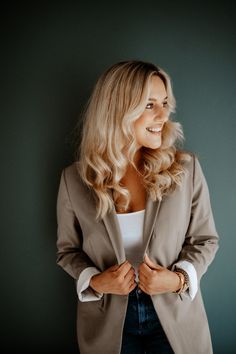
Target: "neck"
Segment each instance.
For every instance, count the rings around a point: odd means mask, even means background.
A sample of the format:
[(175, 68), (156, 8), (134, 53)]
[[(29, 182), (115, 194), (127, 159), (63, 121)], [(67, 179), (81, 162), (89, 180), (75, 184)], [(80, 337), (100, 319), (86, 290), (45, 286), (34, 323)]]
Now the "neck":
[(137, 169), (136, 171), (135, 169), (131, 163), (128, 164), (124, 178), (124, 179), (128, 176), (133, 175), (137, 175), (137, 170), (141, 172), (140, 169), (140, 164), (142, 156), (142, 155), (140, 150), (137, 150), (134, 157), (134, 162), (136, 169)]
[(140, 149), (136, 151), (134, 158), (134, 162), (137, 167), (141, 159), (141, 153)]

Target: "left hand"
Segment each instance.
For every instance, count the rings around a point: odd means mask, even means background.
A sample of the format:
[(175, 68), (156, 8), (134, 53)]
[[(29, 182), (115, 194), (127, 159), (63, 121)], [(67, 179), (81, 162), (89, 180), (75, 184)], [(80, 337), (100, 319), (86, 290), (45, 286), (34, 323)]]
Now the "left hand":
[(180, 288), (180, 283), (178, 275), (170, 270), (155, 263), (145, 254), (144, 262), (140, 264), (139, 269), (139, 288), (146, 293), (150, 295), (166, 293), (167, 292), (174, 292)]

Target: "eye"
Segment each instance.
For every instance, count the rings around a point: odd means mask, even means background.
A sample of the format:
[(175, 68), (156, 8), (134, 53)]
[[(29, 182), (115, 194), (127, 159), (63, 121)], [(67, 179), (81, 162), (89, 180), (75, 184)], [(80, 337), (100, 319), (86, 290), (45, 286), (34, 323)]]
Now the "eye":
[[(149, 103), (146, 105), (146, 109), (153, 109), (154, 108), (154, 104), (153, 103)], [(163, 107), (167, 107), (168, 106), (168, 102), (166, 101), (162, 103)]]
[(153, 107), (153, 103), (149, 103), (146, 105), (146, 109), (152, 109)]

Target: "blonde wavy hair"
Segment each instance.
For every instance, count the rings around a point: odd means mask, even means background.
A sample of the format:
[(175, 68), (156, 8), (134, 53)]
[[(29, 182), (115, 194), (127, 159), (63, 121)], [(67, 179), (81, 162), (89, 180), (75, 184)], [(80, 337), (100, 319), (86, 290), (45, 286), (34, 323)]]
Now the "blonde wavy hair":
[[(172, 90), (170, 77), (165, 71), (151, 63), (133, 60), (117, 63), (104, 72), (97, 81), (83, 114), (83, 125), (81, 139), (76, 155), (76, 163), (79, 174), (84, 183), (95, 192), (96, 207), (97, 211), (96, 220), (102, 218), (115, 207), (127, 211), (130, 203), (130, 192), (122, 185), (121, 180), (124, 175), (130, 163), (142, 177), (145, 189), (153, 201), (162, 199), (162, 196), (174, 190), (177, 185), (181, 185), (184, 169), (182, 162), (188, 158), (188, 154), (177, 149), (177, 143), (184, 140), (181, 124), (170, 120), (170, 113), (175, 112), (176, 102)], [(157, 75), (163, 80), (167, 93), (167, 113), (169, 118), (162, 131), (162, 145), (156, 149), (147, 148), (143, 146), (140, 151), (142, 157), (138, 167), (134, 164), (134, 158), (137, 148), (133, 128), (133, 124), (144, 111), (148, 100), (150, 89), (150, 82), (153, 75)]]

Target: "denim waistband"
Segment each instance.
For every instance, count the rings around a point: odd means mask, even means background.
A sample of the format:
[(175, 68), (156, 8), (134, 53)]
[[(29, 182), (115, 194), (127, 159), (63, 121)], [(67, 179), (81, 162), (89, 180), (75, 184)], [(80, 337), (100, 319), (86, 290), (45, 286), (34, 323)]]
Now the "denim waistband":
[(135, 296), (143, 297), (149, 297), (151, 296), (147, 294), (141, 290), (138, 286), (138, 285), (129, 293), (129, 297), (137, 297)]

